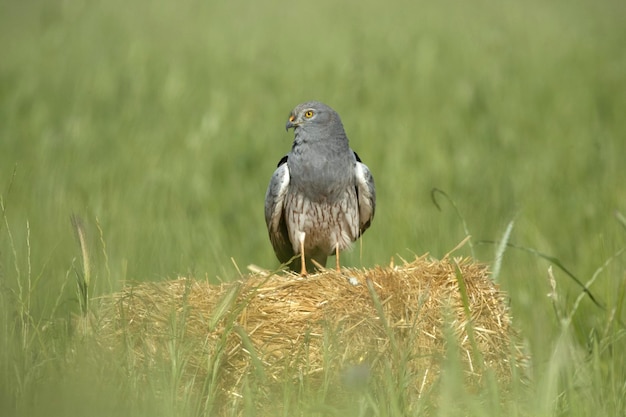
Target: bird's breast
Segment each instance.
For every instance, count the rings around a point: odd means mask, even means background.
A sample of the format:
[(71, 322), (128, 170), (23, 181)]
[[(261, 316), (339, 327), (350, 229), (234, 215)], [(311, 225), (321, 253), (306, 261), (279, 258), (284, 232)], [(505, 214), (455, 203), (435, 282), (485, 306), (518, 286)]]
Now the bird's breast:
[(311, 201), (324, 202), (333, 202), (342, 197), (347, 189), (355, 186), (354, 179), (354, 170), (353, 165), (348, 162), (333, 160), (329, 158), (303, 159), (294, 158), (293, 163), (290, 158), (289, 170), (291, 179), (290, 184), (291, 188), (304, 195)]

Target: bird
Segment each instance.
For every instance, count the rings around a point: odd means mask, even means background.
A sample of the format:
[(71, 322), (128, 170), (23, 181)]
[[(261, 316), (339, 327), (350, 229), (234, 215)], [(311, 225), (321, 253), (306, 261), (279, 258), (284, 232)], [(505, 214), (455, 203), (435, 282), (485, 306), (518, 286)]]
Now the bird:
[(294, 139), (290, 152), (281, 158), (271, 178), (265, 197), (265, 219), (271, 244), (278, 259), (282, 264), (287, 264), (291, 270), (304, 276), (320, 267), (325, 267), (328, 256), (336, 255), (336, 270), (340, 271), (339, 253), (348, 248), (370, 227), (375, 214), (376, 196), (374, 179), (370, 170), (361, 160), (357, 153), (351, 149), (340, 117), (337, 112), (327, 105), (317, 101), (310, 101), (297, 105), (291, 112), (285, 127), (294, 131)]

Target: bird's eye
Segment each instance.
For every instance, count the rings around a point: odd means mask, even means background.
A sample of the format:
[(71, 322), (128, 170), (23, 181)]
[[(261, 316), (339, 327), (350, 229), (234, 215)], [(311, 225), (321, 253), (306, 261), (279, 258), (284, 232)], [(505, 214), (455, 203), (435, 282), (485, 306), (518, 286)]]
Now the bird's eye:
[(311, 110), (307, 110), (304, 114), (306, 118), (311, 118), (313, 116), (314, 112)]

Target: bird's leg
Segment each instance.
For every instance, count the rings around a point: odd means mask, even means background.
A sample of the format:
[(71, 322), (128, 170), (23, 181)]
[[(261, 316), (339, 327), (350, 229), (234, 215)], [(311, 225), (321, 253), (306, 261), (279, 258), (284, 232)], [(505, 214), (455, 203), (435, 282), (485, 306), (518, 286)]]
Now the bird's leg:
[(301, 270), (300, 274), (303, 276), (307, 276), (306, 264), (305, 260), (304, 245), (304, 233), (302, 237), (301, 235), (300, 243), (300, 247), (301, 265)]
[(337, 272), (340, 272), (340, 268), (339, 249), (339, 245), (337, 242), (335, 250), (336, 254), (336, 268)]

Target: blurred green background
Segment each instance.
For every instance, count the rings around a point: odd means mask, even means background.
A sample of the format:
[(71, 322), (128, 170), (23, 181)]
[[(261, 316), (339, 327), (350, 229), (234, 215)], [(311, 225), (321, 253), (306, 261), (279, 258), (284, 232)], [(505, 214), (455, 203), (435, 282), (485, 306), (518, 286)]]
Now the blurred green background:
[[(293, 133), (283, 131), (287, 115), (298, 102), (315, 99), (329, 104), (340, 113), (352, 145), (375, 175), (378, 201), (373, 226), (344, 258), (346, 265), (367, 267), (387, 263), (395, 253), (409, 259), (424, 252), (441, 258), (465, 237), (463, 223), (450, 203), (439, 195), (440, 211), (431, 200), (432, 188), (444, 190), (456, 204), (471, 236), (477, 260), (493, 262), (495, 247), (478, 241), (500, 239), (510, 221), (515, 220), (511, 242), (555, 256), (583, 282), (626, 243), (626, 230), (615, 214), (626, 215), (626, 2), (614, 0), (536, 1), (318, 1), (314, 2), (252, 1), (153, 1), (0, 0), (0, 192), (5, 210), (0, 232), (0, 276), (7, 295), (30, 277), (34, 311), (49, 312), (60, 287), (80, 269), (80, 252), (69, 220), (72, 213), (81, 217), (87, 230), (93, 265), (92, 296), (119, 289), (123, 280), (162, 280), (184, 274), (226, 280), (236, 279), (249, 263), (272, 269), (277, 266), (262, 216), (265, 189), (277, 162), (290, 149)], [(536, 356), (549, 355), (540, 346), (555, 325), (550, 301), (546, 260), (511, 248), (505, 252), (500, 281), (511, 294), (513, 311)], [(626, 265), (626, 258), (620, 255), (603, 270), (591, 289), (604, 306), (614, 305)], [(589, 334), (605, 317), (585, 298), (575, 324), (581, 335)], [(558, 268), (554, 274), (568, 304), (581, 292)], [(66, 286), (67, 311), (76, 311), (74, 284)], [(471, 255), (467, 245), (456, 254)]]

